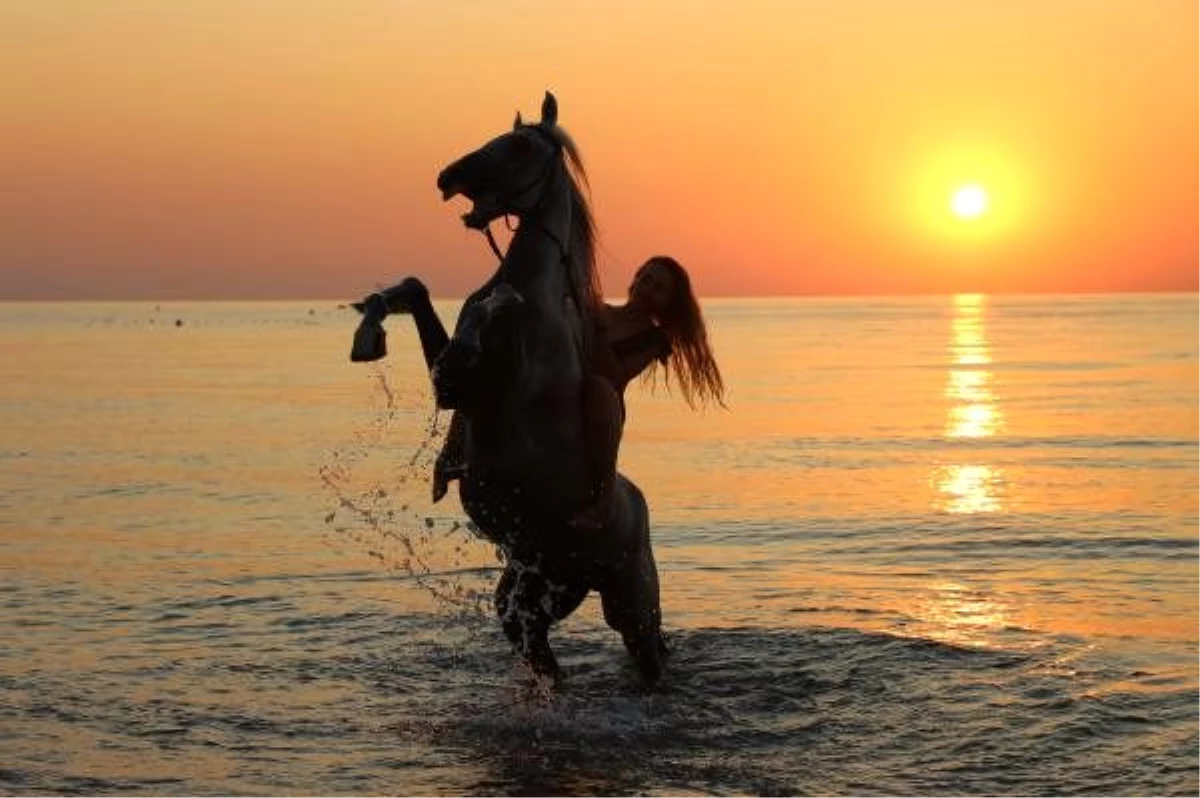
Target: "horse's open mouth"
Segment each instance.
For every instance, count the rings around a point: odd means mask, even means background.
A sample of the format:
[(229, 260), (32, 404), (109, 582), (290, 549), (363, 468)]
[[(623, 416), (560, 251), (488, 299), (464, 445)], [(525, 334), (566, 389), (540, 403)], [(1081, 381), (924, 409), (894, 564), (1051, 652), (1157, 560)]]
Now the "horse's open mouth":
[(472, 206), (469, 211), (461, 216), (465, 225), (470, 228), (480, 230), (486, 228), (488, 224), (503, 213), (497, 200), (493, 194), (482, 194), (478, 196), (458, 185), (450, 185), (442, 189), (443, 201), (447, 201), (461, 194), (472, 202)]

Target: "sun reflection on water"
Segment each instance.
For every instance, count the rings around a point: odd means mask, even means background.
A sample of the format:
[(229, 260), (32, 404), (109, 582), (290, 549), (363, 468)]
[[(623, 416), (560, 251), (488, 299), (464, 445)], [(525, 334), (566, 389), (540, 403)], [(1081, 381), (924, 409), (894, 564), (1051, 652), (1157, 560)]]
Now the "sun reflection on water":
[(963, 514), (994, 512), (1002, 509), (999, 491), (1003, 481), (1001, 470), (987, 465), (970, 464), (946, 466), (934, 472), (934, 482), (940, 494), (940, 508), (950, 513)]
[(1012, 625), (1009, 609), (997, 595), (985, 593), (956, 582), (940, 582), (931, 586), (927, 599), (917, 610), (917, 616), (931, 627), (929, 633), (933, 638), (952, 644), (970, 646), (989, 646), (997, 635)]
[(1002, 420), (991, 389), (993, 374), (987, 367), (992, 362), (984, 324), (986, 309), (985, 296), (976, 294), (964, 294), (954, 296), (954, 313), (950, 351), (952, 366), (949, 372), (945, 395), (950, 403), (945, 433), (947, 438), (973, 438), (990, 437), (1000, 430)]
[[(1002, 430), (1004, 420), (992, 389), (994, 375), (989, 367), (992, 360), (985, 324), (987, 304), (985, 295), (961, 294), (954, 297), (949, 351), (951, 364), (944, 393), (948, 405), (944, 436), (949, 440), (980, 441), (994, 437)], [(935, 488), (935, 506), (955, 514), (1001, 511), (1002, 470), (990, 464), (974, 462), (938, 466), (930, 478)]]

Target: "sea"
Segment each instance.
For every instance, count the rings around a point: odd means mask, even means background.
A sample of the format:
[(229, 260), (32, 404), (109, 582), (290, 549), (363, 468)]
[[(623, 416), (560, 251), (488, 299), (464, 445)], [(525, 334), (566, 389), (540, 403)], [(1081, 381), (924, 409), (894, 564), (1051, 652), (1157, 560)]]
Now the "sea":
[[(620, 467), (647, 495), (671, 654), (663, 683), (647, 690), (592, 596), (551, 634), (565, 674), (557, 687), (535, 678), (513, 657), (490, 607), (501, 560), (468, 524), (455, 495), (432, 504), (428, 477), (449, 417), (436, 411), (411, 318), (388, 318), (388, 358), (369, 366), (348, 360), (356, 313), (339, 302), (0, 303), (0, 793), (122, 795), (1190, 795), (1198, 794), (1198, 296), (1191, 294), (713, 299), (701, 303), (728, 390), (725, 405), (692, 410), (670, 386), (631, 384)], [(459, 303), (445, 300), (437, 307), (451, 320)]]

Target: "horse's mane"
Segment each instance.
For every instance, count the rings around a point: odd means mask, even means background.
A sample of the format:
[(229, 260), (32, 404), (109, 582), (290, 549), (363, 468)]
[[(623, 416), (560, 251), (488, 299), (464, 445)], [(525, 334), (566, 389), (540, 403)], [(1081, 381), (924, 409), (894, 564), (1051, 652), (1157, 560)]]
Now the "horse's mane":
[(602, 303), (602, 293), (595, 261), (595, 226), (590, 204), (584, 190), (589, 188), (587, 176), (579, 149), (566, 131), (555, 125), (550, 132), (562, 147), (565, 155), (570, 193), (572, 225), (568, 247), (571, 283), (581, 306), (578, 310), (589, 320)]

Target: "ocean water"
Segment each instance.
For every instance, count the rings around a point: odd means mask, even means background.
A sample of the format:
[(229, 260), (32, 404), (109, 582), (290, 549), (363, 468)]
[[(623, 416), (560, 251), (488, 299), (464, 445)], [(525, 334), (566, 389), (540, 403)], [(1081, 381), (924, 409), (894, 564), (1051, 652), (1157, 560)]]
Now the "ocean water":
[(410, 319), (389, 320), (389, 359), (368, 367), (347, 361), (354, 314), (334, 303), (0, 304), (0, 792), (10, 794), (1194, 794), (1198, 793), (1197, 296), (1167, 295), (711, 300), (704, 307), (729, 390), (728, 408), (691, 413), (678, 396), (633, 385), (620, 466), (648, 495), (672, 656), (661, 688), (646, 692), (593, 597), (552, 635), (567, 677), (556, 690), (536, 681), (512, 657), (488, 606), (498, 566), (495, 550), (472, 536), (455, 497), (431, 505), (427, 476), (448, 418), (434, 412)]

